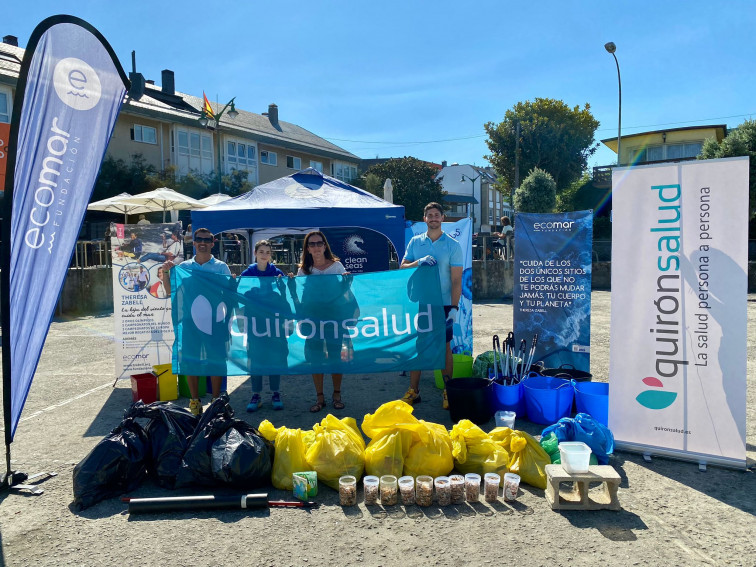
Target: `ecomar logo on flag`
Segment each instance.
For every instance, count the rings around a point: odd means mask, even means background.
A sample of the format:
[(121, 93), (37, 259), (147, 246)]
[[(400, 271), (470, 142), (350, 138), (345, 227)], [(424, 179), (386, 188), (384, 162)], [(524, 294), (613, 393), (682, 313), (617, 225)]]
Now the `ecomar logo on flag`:
[(209, 101), (206, 95), (203, 90), (204, 108), (204, 110), (203, 108), (205, 114), (208, 119), (215, 119), (215, 116), (213, 110)]

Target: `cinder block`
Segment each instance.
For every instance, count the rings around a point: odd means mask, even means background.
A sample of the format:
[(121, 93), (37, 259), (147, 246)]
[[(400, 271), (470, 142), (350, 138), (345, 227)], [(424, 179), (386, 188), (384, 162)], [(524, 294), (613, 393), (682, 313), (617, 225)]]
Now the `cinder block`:
[[(545, 467), (547, 478), (546, 498), (553, 510), (598, 510), (602, 509), (621, 510), (617, 495), (618, 488), (621, 481), (619, 474), (609, 465), (591, 465), (587, 473), (567, 473), (561, 465), (552, 464)], [(563, 481), (572, 483), (572, 490), (560, 490), (560, 485)], [(601, 486), (589, 491), (590, 484), (601, 483)]]

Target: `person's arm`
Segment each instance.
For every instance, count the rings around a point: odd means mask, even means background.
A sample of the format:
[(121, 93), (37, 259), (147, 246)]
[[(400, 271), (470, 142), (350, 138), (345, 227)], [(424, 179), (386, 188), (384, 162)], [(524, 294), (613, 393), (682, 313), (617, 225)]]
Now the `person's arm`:
[(451, 274), (451, 279), (452, 283), (451, 296), (452, 306), (456, 307), (459, 303), (461, 295), (461, 287), (463, 268), (462, 266), (453, 266), (450, 268)]
[(172, 260), (167, 260), (163, 265), (163, 280), (162, 278), (164, 289), (165, 287), (166, 296), (170, 296), (171, 292), (170, 271), (175, 265)]
[(412, 268), (423, 265), (435, 265), (435, 258), (429, 255), (416, 259), (414, 250), (413, 241), (411, 240), (407, 247), (404, 257), (400, 266), (400, 269)]

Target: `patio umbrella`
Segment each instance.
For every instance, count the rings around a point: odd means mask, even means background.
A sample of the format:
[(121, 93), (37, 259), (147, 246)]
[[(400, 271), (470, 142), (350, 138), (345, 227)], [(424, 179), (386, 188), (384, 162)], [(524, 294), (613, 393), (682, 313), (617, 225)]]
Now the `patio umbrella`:
[(204, 198), (199, 200), (201, 202), (208, 206), (214, 205), (222, 202), (227, 200), (231, 198), (231, 196), (226, 194), (221, 193), (217, 193)]
[(151, 191), (135, 195), (123, 200), (128, 204), (147, 207), (150, 212), (163, 211), (163, 222), (165, 222), (165, 212), (169, 210), (186, 210), (204, 208), (209, 206), (202, 202), (177, 192), (174, 190), (166, 187), (162, 187)]
[(140, 205), (136, 205), (125, 202), (125, 199), (133, 197), (129, 194), (125, 192), (113, 197), (90, 203), (87, 207), (88, 210), (93, 210), (118, 213), (124, 214), (124, 225), (127, 221), (127, 215), (132, 214), (136, 214), (152, 212), (154, 209)]

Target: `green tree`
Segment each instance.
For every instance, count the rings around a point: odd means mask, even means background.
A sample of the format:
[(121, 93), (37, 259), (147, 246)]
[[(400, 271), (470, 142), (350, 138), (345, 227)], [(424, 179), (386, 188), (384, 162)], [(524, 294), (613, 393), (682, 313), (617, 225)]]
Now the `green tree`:
[(517, 123), (520, 125), (519, 150), (519, 169), (525, 173), (536, 167), (548, 172), (556, 183), (557, 191), (561, 192), (580, 177), (587, 167), (587, 159), (596, 152), (598, 144), (593, 145), (594, 135), (600, 123), (592, 116), (588, 102), (582, 110), (579, 105), (571, 108), (564, 101), (537, 97), (534, 101), (519, 102), (511, 109), (506, 111), (504, 120), (497, 124), (488, 121), (484, 126), (489, 137), (486, 142), (491, 154), (485, 157), (493, 166), (499, 176), (504, 179), (510, 187), (514, 186)]
[(537, 213), (548, 213), (553, 211), (556, 204), (556, 183), (548, 172), (538, 168), (533, 168), (529, 175), (524, 179), (519, 188), (515, 191), (514, 198), (515, 209), (520, 212)]
[(720, 144), (713, 138), (706, 139), (698, 159), (712, 159), (743, 156), (749, 156), (750, 179), (749, 184), (749, 219), (756, 218), (756, 120), (747, 120), (736, 128), (730, 131)]
[(560, 212), (567, 212), (594, 208), (593, 203), (587, 203), (585, 198), (587, 190), (590, 191), (593, 187), (592, 178), (586, 171), (580, 178), (572, 183), (560, 193), (557, 195), (555, 211)]
[(91, 201), (97, 201), (117, 195), (124, 192), (132, 194), (143, 192), (151, 189), (149, 178), (156, 173), (154, 167), (148, 164), (141, 154), (133, 154), (129, 163), (121, 159), (115, 159), (111, 156), (106, 156), (101, 165), (99, 174), (94, 187)]
[[(423, 216), (423, 209), (426, 204), (433, 201), (441, 203), (445, 193), (441, 185), (435, 178), (438, 173), (437, 169), (428, 163), (412, 157), (405, 157), (397, 159), (391, 159), (381, 164), (377, 164), (369, 168), (363, 177), (367, 180), (371, 176), (375, 176), (378, 180), (382, 198), (382, 188), (387, 178), (392, 179), (394, 203), (405, 206), (405, 218), (413, 220), (421, 220)], [(376, 183), (374, 177), (370, 184)]]

